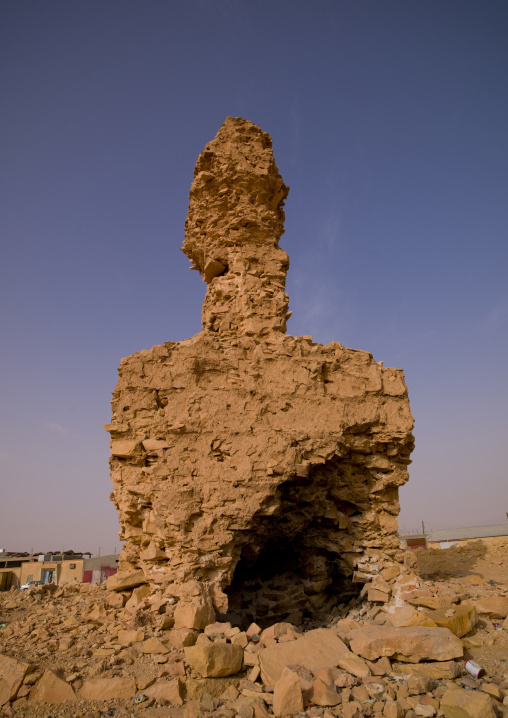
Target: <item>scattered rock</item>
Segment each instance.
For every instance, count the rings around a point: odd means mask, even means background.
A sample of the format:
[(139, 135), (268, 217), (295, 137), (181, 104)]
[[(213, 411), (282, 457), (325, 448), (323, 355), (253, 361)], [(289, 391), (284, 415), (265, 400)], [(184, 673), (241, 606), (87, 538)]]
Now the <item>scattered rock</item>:
[(508, 615), (508, 597), (502, 596), (488, 596), (480, 599), (474, 603), (475, 606), (479, 614), (486, 615), (495, 618), (506, 618)]
[(145, 654), (165, 654), (170, 652), (166, 645), (156, 638), (149, 638), (143, 645), (141, 651)]
[(130, 698), (135, 696), (136, 692), (136, 685), (133, 678), (112, 677), (114, 678), (90, 678), (85, 681), (79, 693), (79, 698), (87, 700), (108, 700), (116, 698)]
[(8, 656), (0, 654), (0, 706), (15, 698), (25, 676), (31, 669), (30, 664), (24, 662)]
[(445, 692), (440, 702), (440, 707), (444, 714), (445, 718), (495, 718), (495, 713), (490, 698), (487, 694), (473, 691), (468, 691), (456, 688), (451, 688)]
[(330, 668), (338, 665), (338, 659), (342, 653), (349, 653), (345, 644), (332, 629), (321, 628), (310, 631), (294, 641), (287, 643), (278, 644), (262, 649), (259, 653), (262, 680), (267, 685), (272, 686), (279, 680), (285, 667), (294, 664), (302, 665), (313, 673), (323, 668)]
[(211, 645), (205, 646), (191, 646), (184, 649), (186, 662), (203, 677), (223, 677), (233, 675), (237, 673), (241, 670), (243, 661), (243, 650), (241, 646), (223, 643), (212, 643)]
[(304, 708), (303, 692), (297, 675), (290, 671), (285, 671), (283, 675), (275, 684), (273, 699), (273, 711), (276, 716), (280, 716), (293, 715), (301, 712)]
[(461, 664), (453, 661), (444, 661), (440, 662), (403, 663), (392, 662), (392, 671), (396, 674), (402, 674), (409, 675), (416, 673), (426, 675), (433, 679), (455, 679), (461, 674), (462, 670)]
[(173, 705), (182, 705), (184, 690), (182, 681), (178, 678), (174, 679), (162, 681), (158, 681), (143, 691), (148, 697), (153, 698), (158, 701), (162, 699), (166, 700)]
[(476, 625), (478, 621), (478, 615), (476, 607), (468, 605), (462, 605), (447, 609), (443, 608), (431, 611), (427, 615), (437, 626), (447, 628), (456, 636), (461, 637), (470, 632)]
[(107, 579), (106, 584), (108, 590), (115, 592), (123, 591), (140, 585), (146, 582), (145, 576), (142, 570), (132, 570), (128, 571), (119, 571), (115, 574)]
[(348, 652), (340, 655), (337, 660), (337, 665), (351, 674), (360, 678), (363, 678), (371, 675), (370, 669), (365, 660), (361, 658), (353, 653)]
[(421, 660), (444, 661), (463, 656), (463, 647), (461, 641), (446, 628), (411, 627), (401, 628), (396, 628), (385, 626), (369, 626), (355, 631), (351, 634), (350, 646), (352, 651), (370, 660), (374, 660), (383, 656), (394, 657), (399, 660), (411, 662), (417, 662)]
[(35, 702), (60, 703), (67, 701), (74, 701), (76, 697), (73, 687), (57, 676), (51, 670), (46, 670), (37, 684), (31, 689), (30, 693), (29, 700)]

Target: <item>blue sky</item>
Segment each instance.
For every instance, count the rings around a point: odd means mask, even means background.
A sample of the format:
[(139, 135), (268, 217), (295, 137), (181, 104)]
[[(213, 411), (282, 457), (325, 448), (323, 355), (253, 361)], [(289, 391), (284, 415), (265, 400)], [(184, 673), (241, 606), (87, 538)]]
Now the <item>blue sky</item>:
[(246, 117), (272, 135), (276, 161), (290, 192), (286, 205), (286, 232), (280, 243), (292, 260), (287, 285), (292, 313), (288, 331), (371, 351), (376, 359), (405, 370), (415, 422), (416, 445), (409, 484), (401, 490), (401, 524), (407, 528), (456, 526), (505, 521), (508, 508), (508, 482), (506, 477), (508, 301), (507, 263), (508, 67), (508, 4), (489, 0), (323, 0), (311, 1), (177, 0), (40, 1), (4, 2), (0, 10), (0, 88), (2, 99), (0, 146), (0, 336), (2, 340), (0, 383), (0, 547), (13, 550), (70, 548), (106, 552), (119, 548), (116, 513), (109, 500), (108, 436), (101, 427), (110, 420), (109, 401), (121, 357), (163, 342), (187, 338), (199, 331), (204, 285), (180, 252), (190, 184), (197, 156), (228, 115)]

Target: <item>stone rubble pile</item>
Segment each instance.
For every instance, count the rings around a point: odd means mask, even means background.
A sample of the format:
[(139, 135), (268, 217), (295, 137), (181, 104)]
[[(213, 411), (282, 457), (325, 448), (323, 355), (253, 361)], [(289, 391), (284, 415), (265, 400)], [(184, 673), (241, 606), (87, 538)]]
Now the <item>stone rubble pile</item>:
[[(317, 627), (309, 618), (298, 626), (285, 620), (262, 629), (254, 623), (245, 630), (228, 622), (216, 621), (206, 597), (198, 593), (184, 606), (176, 602), (170, 592), (119, 574), (108, 579), (108, 588), (87, 584), (48, 586), (0, 594), (1, 620), (6, 624), (0, 631), (0, 703), (3, 715), (33, 718), (54, 715), (56, 703), (62, 716), (96, 718), (113, 709), (115, 717), (138, 715), (151, 716), (242, 718), (295, 715), (349, 718), (433, 718), (507, 718), (508, 706), (508, 587), (454, 579), (424, 580), (411, 567), (415, 555), (399, 552), (397, 559), (361, 591), (363, 595), (329, 614), (327, 624)], [(485, 648), (500, 658), (486, 666), (487, 674), (475, 680), (463, 670), (466, 658), (479, 658)]]

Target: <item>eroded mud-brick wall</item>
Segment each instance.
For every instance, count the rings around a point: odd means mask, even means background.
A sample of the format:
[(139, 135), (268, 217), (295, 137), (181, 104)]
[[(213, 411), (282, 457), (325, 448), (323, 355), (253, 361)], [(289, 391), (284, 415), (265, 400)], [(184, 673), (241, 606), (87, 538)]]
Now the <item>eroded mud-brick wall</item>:
[(402, 370), (383, 367), (367, 352), (348, 349), (336, 341), (322, 347), (310, 338), (285, 335), (289, 304), (284, 285), (289, 257), (277, 244), (283, 231), (283, 204), (288, 192), (274, 162), (270, 137), (243, 118), (228, 118), (198, 159), (192, 188), (183, 250), (208, 284), (202, 315), (203, 331), (188, 341), (160, 345), (122, 360), (112, 405), (111, 442), (111, 474), (125, 548), (121, 554), (120, 570), (141, 568), (150, 582), (181, 596), (183, 587), (199, 585), (210, 594), (216, 609), (268, 621), (280, 618), (294, 610), (318, 611), (351, 595), (352, 583), (375, 573), (379, 553), (395, 551), (397, 544), (398, 487), (407, 481), (413, 422)]

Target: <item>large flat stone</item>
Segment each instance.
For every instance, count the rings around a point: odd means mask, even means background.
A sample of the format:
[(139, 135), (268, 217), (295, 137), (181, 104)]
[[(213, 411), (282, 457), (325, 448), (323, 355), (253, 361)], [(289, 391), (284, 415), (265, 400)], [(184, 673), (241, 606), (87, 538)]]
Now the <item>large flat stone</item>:
[(135, 587), (147, 582), (144, 574), (142, 570), (134, 570), (132, 571), (121, 571), (109, 577), (106, 582), (106, 586), (109, 591), (116, 591), (114, 592), (123, 591)]
[(495, 714), (490, 697), (485, 693), (474, 691), (469, 691), (457, 688), (453, 688), (446, 691), (441, 700), (440, 707), (444, 714), (445, 718), (495, 718)]
[(25, 676), (30, 670), (30, 664), (0, 653), (0, 706), (15, 698)]
[(181, 680), (178, 678), (157, 682), (143, 691), (149, 698), (153, 698), (158, 701), (164, 699), (173, 705), (183, 705), (182, 693), (183, 689)]
[(508, 616), (508, 597), (500, 596), (489, 596), (480, 599), (474, 604), (479, 614), (484, 614), (496, 618), (504, 618)]
[(347, 647), (334, 630), (322, 628), (310, 631), (293, 641), (285, 643), (281, 643), (262, 649), (259, 653), (262, 680), (266, 684), (272, 686), (279, 680), (285, 667), (289, 665), (298, 664), (313, 672), (322, 669), (338, 666), (338, 660), (341, 655), (349, 652)]
[(114, 678), (92, 678), (85, 681), (79, 693), (79, 698), (87, 700), (108, 700), (118, 698), (130, 698), (135, 696), (136, 690), (136, 685), (133, 678), (127, 678), (118, 677)]
[(420, 626), (399, 628), (385, 626), (369, 625), (352, 632), (350, 639), (350, 647), (353, 652), (372, 661), (383, 656), (392, 657), (402, 661), (413, 662), (418, 662), (422, 660), (441, 661), (446, 661), (463, 656), (463, 646), (459, 638), (451, 633), (447, 628), (433, 628)]
[(434, 679), (454, 679), (461, 675), (462, 671), (462, 663), (451, 661), (443, 661), (441, 662), (407, 663), (392, 663), (391, 669), (394, 673), (399, 674), (411, 675), (414, 673), (422, 674)]
[(73, 701), (77, 699), (74, 691), (70, 684), (61, 679), (52, 671), (47, 669), (39, 681), (30, 692), (29, 700), (35, 702), (60, 703), (67, 701)]

